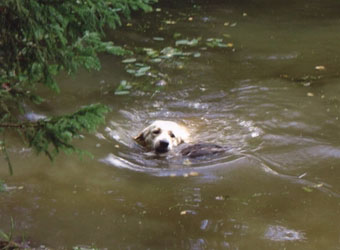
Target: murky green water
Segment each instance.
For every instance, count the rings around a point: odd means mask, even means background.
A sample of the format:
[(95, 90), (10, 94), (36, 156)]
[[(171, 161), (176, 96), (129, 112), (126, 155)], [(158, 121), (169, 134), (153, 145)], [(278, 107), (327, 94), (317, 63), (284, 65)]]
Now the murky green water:
[[(94, 135), (87, 135), (77, 145), (94, 153), (94, 159), (79, 160), (76, 156), (60, 156), (52, 165), (45, 156), (39, 157), (17, 145), (10, 150), (15, 172), (13, 177), (8, 176), (6, 163), (1, 159), (1, 178), (14, 189), (0, 195), (0, 228), (9, 232), (10, 216), (15, 220), (15, 234), (19, 237), (23, 235), (34, 243), (60, 249), (83, 245), (112, 249), (340, 249), (340, 166), (339, 119), (340, 83), (339, 69), (340, 39), (340, 4), (335, 1), (224, 1), (180, 8), (174, 4), (164, 4), (159, 12), (139, 16), (127, 27), (110, 35), (116, 41), (133, 46), (161, 49), (169, 46), (175, 47), (175, 40), (202, 37), (199, 46), (181, 49), (201, 55), (181, 59), (175, 58), (162, 63), (151, 64), (153, 68), (162, 73), (167, 84), (155, 92), (148, 87), (135, 90), (129, 95), (115, 96), (114, 91), (121, 80), (141, 82), (144, 78), (134, 78), (125, 71), (121, 59), (109, 56), (102, 56), (103, 69), (99, 72), (82, 72), (74, 78), (61, 78), (62, 95), (53, 97), (43, 110), (35, 111), (42, 114), (70, 112), (82, 105), (101, 101), (114, 109), (107, 117), (107, 123)], [(174, 120), (184, 123), (191, 131), (193, 141), (204, 141), (226, 145), (232, 149), (229, 154), (205, 161), (185, 164), (164, 158), (154, 159), (144, 155), (131, 138), (147, 124), (156, 119)], [(223, 38), (230, 48), (208, 48), (202, 43), (209, 38)], [(172, 38), (175, 33), (182, 34), (181, 38)]]

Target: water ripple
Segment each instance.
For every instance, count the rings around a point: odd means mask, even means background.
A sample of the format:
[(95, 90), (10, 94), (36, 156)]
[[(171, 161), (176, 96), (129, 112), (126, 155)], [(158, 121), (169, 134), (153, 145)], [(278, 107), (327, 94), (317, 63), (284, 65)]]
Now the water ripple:
[(304, 232), (291, 229), (287, 228), (283, 226), (277, 225), (269, 225), (264, 235), (264, 238), (269, 240), (276, 241), (299, 241), (306, 240), (306, 237)]

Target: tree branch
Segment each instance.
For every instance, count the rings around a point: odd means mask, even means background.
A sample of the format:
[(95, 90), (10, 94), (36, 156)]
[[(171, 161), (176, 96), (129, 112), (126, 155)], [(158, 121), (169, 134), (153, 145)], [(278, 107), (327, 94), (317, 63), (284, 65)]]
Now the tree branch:
[(38, 123), (28, 122), (24, 122), (26, 123), (0, 123), (0, 128), (19, 128), (23, 129), (29, 127), (34, 127), (34, 128), (38, 127), (42, 127), (42, 124)]

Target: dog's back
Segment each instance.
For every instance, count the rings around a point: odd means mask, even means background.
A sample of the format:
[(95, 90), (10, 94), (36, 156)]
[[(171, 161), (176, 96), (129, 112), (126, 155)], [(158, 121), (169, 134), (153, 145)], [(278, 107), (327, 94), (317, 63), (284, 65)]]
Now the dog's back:
[(218, 154), (223, 153), (226, 151), (226, 148), (219, 145), (214, 144), (210, 143), (199, 143), (191, 145), (186, 145), (182, 150), (181, 148), (180, 154), (185, 157), (194, 158), (202, 157), (206, 156), (210, 156)]

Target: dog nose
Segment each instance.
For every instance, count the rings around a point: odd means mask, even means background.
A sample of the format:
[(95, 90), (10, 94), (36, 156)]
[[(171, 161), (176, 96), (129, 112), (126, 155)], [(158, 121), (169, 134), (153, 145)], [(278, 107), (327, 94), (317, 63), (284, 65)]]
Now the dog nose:
[(159, 146), (162, 148), (167, 148), (169, 144), (169, 142), (167, 141), (161, 140)]
[(156, 148), (156, 152), (159, 153), (164, 153), (168, 152), (169, 148), (168, 150), (169, 142), (165, 140), (161, 140), (161, 142), (160, 140)]

